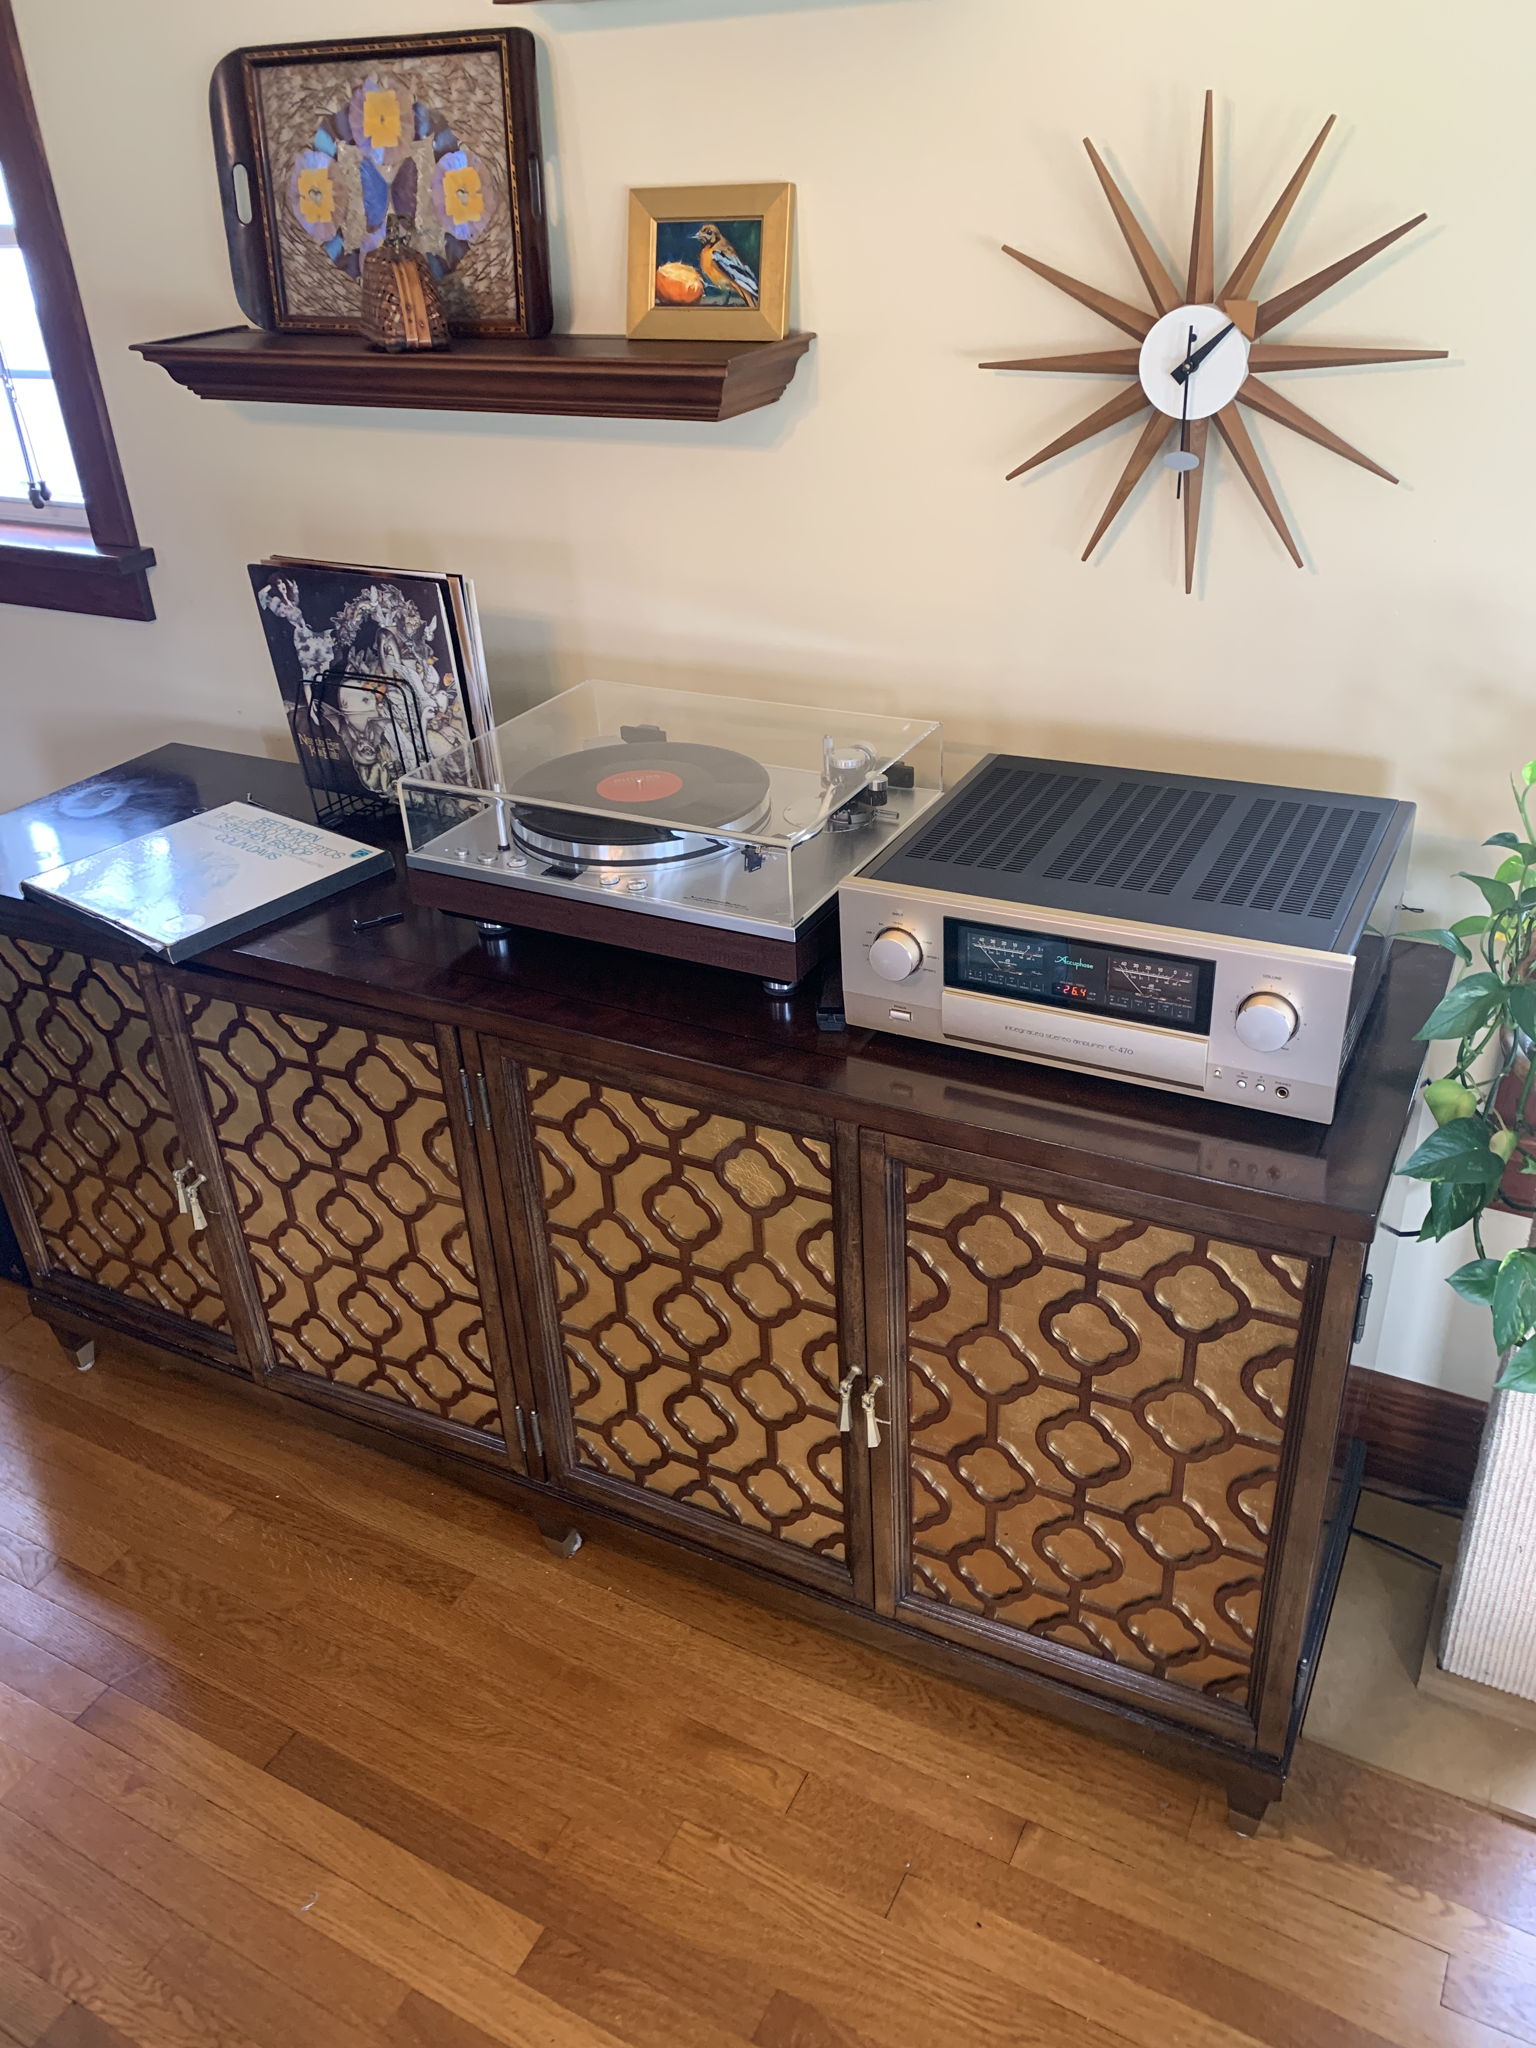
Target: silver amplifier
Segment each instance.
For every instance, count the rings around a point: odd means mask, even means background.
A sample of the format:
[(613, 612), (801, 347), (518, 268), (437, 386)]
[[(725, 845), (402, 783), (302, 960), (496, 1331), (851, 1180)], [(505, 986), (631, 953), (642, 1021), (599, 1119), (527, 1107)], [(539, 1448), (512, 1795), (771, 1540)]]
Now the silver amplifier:
[(845, 1007), (849, 1023), (1326, 1123), (1398, 927), (1415, 808), (1391, 800), (992, 754), (840, 891)]

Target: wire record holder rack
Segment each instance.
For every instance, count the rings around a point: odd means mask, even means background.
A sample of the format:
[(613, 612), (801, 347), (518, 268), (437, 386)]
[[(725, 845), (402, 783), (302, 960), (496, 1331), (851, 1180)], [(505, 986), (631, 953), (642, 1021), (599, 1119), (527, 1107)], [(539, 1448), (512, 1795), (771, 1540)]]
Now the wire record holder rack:
[(345, 667), (303, 682), (291, 715), (292, 734), (314, 802), (317, 821), (325, 827), (395, 819), (399, 813), (395, 787), (402, 774), (420, 772), (431, 756), (417, 691), (403, 679)]

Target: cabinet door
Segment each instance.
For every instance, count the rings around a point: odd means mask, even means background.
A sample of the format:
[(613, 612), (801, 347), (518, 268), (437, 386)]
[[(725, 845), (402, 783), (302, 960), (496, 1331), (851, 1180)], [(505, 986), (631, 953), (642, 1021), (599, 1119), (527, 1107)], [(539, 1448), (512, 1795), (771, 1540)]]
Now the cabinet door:
[(541, 1311), (534, 1355), (542, 1376), (543, 1442), (557, 1484), (728, 1555), (847, 1594), (866, 1577), (865, 1547), (853, 1541), (866, 1473), (841, 1428), (839, 1385), (857, 1364), (861, 1339), (842, 1299), (857, 1174), (841, 1174), (832, 1129), (726, 1115), (673, 1096), (501, 1060), (495, 1077), (500, 1114), (515, 1124), (534, 1195), (524, 1245)]
[(36, 1282), (73, 1299), (82, 1310), (121, 1314), (104, 1296), (133, 1304), (130, 1318), (147, 1336), (233, 1361), (223, 1292), (209, 1262), (208, 1243), (178, 1206), (174, 1174), (188, 1159), (173, 1117), (138, 969), (0, 935), (0, 1148), (8, 1196)]
[(499, 1385), (509, 1372), (471, 1153), (462, 1164), (443, 1070), (452, 1035), (396, 1033), (285, 1005), (281, 1010), (193, 990), (182, 982), (178, 999), (205, 1093), (233, 1215), (248, 1251), (264, 1322), (265, 1370), (276, 1382), (325, 1392), (335, 1405), (487, 1455), (505, 1456)]
[(1030, 1185), (895, 1157), (885, 1163), (896, 1247), (886, 1341), (892, 1346), (897, 1415), (889, 1477), (890, 1607), (911, 1623), (1076, 1683), (1231, 1734), (1250, 1719), (1255, 1655), (1273, 1592), (1276, 1498), (1297, 1385), (1298, 1353), (1320, 1262), (1243, 1240), (1233, 1231), (1134, 1216), (1123, 1202), (1102, 1205)]

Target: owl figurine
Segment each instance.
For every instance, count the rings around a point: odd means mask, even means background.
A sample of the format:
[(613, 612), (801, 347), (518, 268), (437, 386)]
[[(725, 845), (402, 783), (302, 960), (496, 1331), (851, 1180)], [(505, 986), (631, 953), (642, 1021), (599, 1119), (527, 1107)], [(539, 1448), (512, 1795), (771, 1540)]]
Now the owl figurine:
[(370, 348), (395, 353), (449, 348), (451, 344), (440, 292), (424, 258), (411, 243), (409, 223), (398, 214), (391, 214), (383, 244), (364, 258), (361, 276), (361, 330)]

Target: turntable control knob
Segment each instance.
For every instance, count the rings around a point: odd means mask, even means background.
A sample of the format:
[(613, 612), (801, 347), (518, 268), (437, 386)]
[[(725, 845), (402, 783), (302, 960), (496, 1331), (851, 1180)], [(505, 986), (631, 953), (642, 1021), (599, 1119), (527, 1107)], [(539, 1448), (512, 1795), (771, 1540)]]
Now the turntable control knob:
[(1257, 992), (1247, 997), (1238, 1007), (1234, 1026), (1238, 1039), (1251, 1050), (1262, 1052), (1276, 1052), (1291, 1040), (1299, 1027), (1300, 1020), (1294, 1005), (1284, 997), (1272, 992)]
[(890, 982), (901, 982), (921, 969), (924, 958), (922, 946), (912, 934), (900, 928), (890, 927), (880, 933), (869, 948), (869, 962), (876, 975)]

